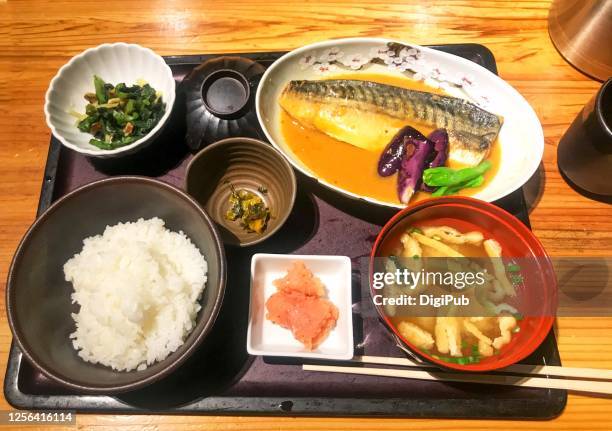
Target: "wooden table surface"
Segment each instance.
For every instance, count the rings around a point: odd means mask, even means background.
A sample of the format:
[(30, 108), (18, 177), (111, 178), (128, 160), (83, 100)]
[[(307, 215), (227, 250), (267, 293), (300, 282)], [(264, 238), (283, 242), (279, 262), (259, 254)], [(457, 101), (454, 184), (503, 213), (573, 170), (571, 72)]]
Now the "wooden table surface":
[[(476, 42), (488, 46), (496, 57), (500, 75), (530, 101), (543, 125), (546, 143), (543, 162), (538, 173), (524, 189), (530, 203), (532, 228), (552, 256), (603, 256), (612, 254), (612, 206), (590, 200), (573, 191), (560, 177), (556, 162), (556, 147), (560, 137), (599, 85), (567, 64), (555, 50), (547, 34), (548, 1), (515, 0), (509, 1), (454, 0), (426, 1), (389, 0), (315, 1), (234, 1), (160, 0), (143, 3), (120, 1), (0, 1), (0, 119), (0, 279), (4, 288), (8, 266), (19, 240), (35, 216), (50, 135), (44, 121), (43, 100), (48, 83), (61, 65), (86, 48), (105, 42), (134, 42), (151, 48), (163, 55), (283, 50), (326, 39), (353, 36), (381, 36), (422, 44)], [(314, 429), (320, 430), (479, 429), (504, 428), (539, 429), (610, 429), (610, 399), (570, 394), (566, 410), (554, 421), (516, 423), (512, 422), (378, 419), (161, 416), (78, 415), (77, 424), (83, 429), (213, 430)], [(558, 343), (564, 365), (612, 368), (612, 319), (563, 318), (558, 320)], [(0, 315), (0, 369), (4, 370), (11, 340), (2, 300)], [(4, 399), (0, 409), (11, 408)]]

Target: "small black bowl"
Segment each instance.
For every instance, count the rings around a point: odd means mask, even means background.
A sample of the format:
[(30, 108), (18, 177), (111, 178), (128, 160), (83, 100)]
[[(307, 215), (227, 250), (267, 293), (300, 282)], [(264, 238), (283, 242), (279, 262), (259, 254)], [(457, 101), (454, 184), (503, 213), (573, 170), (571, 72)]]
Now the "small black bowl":
[(265, 67), (259, 63), (244, 57), (230, 56), (224, 56), (208, 60), (193, 69), (181, 83), (181, 90), (185, 98), (187, 131), (186, 136), (187, 145), (193, 150), (197, 150), (219, 140), (230, 137), (248, 137), (261, 139), (263, 135), (254, 108), (254, 98), (259, 81), (265, 71)]
[[(84, 186), (62, 197), (33, 223), (19, 245), (10, 267), (6, 291), (6, 301), (9, 324), (19, 348), (35, 368), (57, 382), (80, 392), (108, 394), (133, 390), (151, 383), (169, 374), (188, 358), (205, 338), (213, 326), (222, 302), (225, 287), (226, 269), (224, 250), (213, 221), (194, 199), (175, 187), (154, 179), (124, 176), (101, 180)], [(76, 329), (71, 314), (77, 311), (77, 305), (71, 303), (72, 285), (64, 279), (63, 266), (66, 261), (81, 250), (84, 238), (102, 233), (107, 225), (158, 217), (164, 220), (167, 228), (173, 231), (183, 231), (206, 258), (208, 265), (208, 279), (200, 302), (202, 307), (198, 315), (196, 325), (183, 344), (165, 359), (139, 371), (120, 372), (104, 366), (86, 362), (77, 355), (68, 336)]]

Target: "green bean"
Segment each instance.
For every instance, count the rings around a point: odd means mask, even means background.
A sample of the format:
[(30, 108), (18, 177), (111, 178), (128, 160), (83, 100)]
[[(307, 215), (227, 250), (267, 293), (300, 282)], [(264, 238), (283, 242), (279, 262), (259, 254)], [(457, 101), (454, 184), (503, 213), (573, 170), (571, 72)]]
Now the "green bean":
[(426, 185), (440, 187), (445, 186), (449, 187), (458, 185), (483, 175), (487, 170), (491, 168), (491, 161), (485, 160), (477, 166), (457, 170), (446, 167), (439, 167), (426, 169), (423, 173), (423, 180)]
[(96, 75), (94, 75), (94, 84), (96, 96), (99, 104), (103, 104), (107, 102), (108, 99), (106, 94), (105, 83), (101, 78)]
[(484, 176), (480, 175), (480, 176), (474, 178), (464, 183), (454, 186), (442, 186), (437, 189), (432, 193), (432, 197), (444, 196), (451, 195), (458, 193), (461, 189), (479, 187), (484, 181)]

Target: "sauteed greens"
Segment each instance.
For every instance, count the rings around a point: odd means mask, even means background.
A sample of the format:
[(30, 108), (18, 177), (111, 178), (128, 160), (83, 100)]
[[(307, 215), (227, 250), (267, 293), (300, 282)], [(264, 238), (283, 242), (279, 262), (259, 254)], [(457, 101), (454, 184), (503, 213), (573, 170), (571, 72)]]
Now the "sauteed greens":
[(160, 120), (166, 109), (166, 105), (163, 101), (161, 94), (148, 84), (128, 86), (124, 83), (119, 83), (115, 87), (94, 74), (93, 78), (95, 93), (85, 93), (84, 98), (88, 101), (85, 114), (79, 117), (78, 128), (83, 132), (91, 133), (94, 137), (90, 140), (91, 144), (101, 149), (110, 150), (132, 143), (148, 134)]

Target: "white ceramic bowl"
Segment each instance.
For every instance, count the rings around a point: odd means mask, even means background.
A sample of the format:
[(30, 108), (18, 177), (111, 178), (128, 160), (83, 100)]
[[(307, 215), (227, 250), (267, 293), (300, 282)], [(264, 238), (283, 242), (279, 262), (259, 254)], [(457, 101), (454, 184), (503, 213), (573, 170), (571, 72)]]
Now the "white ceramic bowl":
[[(541, 125), (534, 111), (525, 99), (510, 85), (493, 73), (473, 62), (451, 54), (403, 42), (376, 38), (348, 38), (315, 43), (295, 50), (283, 56), (267, 69), (261, 80), (256, 96), (256, 108), (259, 121), (269, 141), (286, 156), (296, 169), (327, 187), (351, 197), (390, 207), (403, 208), (404, 204), (379, 201), (369, 196), (358, 195), (318, 177), (315, 172), (295, 155), (285, 140), (280, 129), (280, 117), (279, 95), (290, 80), (301, 80), (328, 79), (339, 73), (372, 73), (421, 79), (431, 86), (444, 86), (447, 92), (453, 96), (467, 99), (487, 110), (505, 117), (498, 141), (501, 146), (501, 161), (497, 175), (472, 197), (490, 202), (500, 199), (522, 186), (534, 173), (541, 162), (544, 146), (544, 138)], [(406, 57), (398, 64), (384, 52), (391, 44), (397, 44)]]
[[(249, 321), (247, 333), (247, 352), (252, 355), (346, 360), (352, 358), (354, 353), (352, 320), (351, 260), (345, 256), (293, 255), (265, 254), (259, 253), (252, 256), (251, 265), (251, 288)], [(300, 259), (325, 285), (328, 299), (338, 308), (339, 314), (336, 326), (322, 343), (313, 351), (308, 350), (294, 338), (290, 330), (281, 327), (266, 319), (266, 302), (277, 290), (272, 281), (284, 277), (292, 262)]]
[[(63, 145), (77, 152), (96, 157), (112, 157), (117, 155), (130, 153), (150, 142), (162, 129), (169, 118), (175, 99), (175, 83), (171, 70), (162, 58), (151, 50), (134, 44), (115, 43), (113, 44), (104, 44), (88, 49), (74, 57), (60, 69), (51, 82), (46, 94), (44, 109), (47, 123), (53, 134)], [(88, 143), (92, 135), (80, 131), (76, 126), (77, 119), (69, 113), (73, 111), (84, 113), (87, 102), (83, 97), (85, 93), (94, 91), (93, 78), (94, 73), (106, 81), (115, 85), (121, 82), (131, 85), (142, 79), (162, 94), (163, 100), (166, 104), (166, 111), (156, 126), (144, 137), (128, 145), (112, 150), (102, 150)]]

